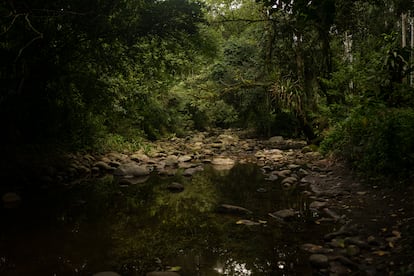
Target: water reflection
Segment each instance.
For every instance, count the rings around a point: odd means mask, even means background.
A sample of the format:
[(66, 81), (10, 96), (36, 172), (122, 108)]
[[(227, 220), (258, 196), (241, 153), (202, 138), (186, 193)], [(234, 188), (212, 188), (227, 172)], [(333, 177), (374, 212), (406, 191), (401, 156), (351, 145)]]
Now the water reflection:
[[(287, 227), (269, 219), (267, 213), (286, 208), (296, 208), (302, 199), (299, 192), (283, 190), (278, 183), (266, 181), (260, 169), (253, 165), (237, 165), (228, 171), (216, 171), (210, 167), (190, 178), (178, 175), (174, 177), (163, 178), (153, 175), (144, 183), (122, 187), (110, 177), (91, 183), (86, 183), (82, 188), (39, 195), (17, 214), (7, 214), (6, 226), (0, 230), (0, 255), (4, 261), (0, 262), (0, 275), (71, 275), (78, 274), (87, 275), (104, 270), (114, 270), (124, 275), (145, 275), (147, 271), (166, 270), (172, 267), (181, 267), (180, 275), (279, 275), (276, 271), (301, 275), (309, 272), (309, 266), (297, 248), (304, 240), (309, 241), (310, 227), (291, 225)], [(221, 204), (233, 204), (252, 210), (253, 214), (239, 215), (225, 215), (216, 213), (215, 208)], [(167, 187), (172, 182), (181, 183), (185, 189), (180, 193), (171, 193)], [(267, 222), (253, 225), (236, 224), (241, 219)]]

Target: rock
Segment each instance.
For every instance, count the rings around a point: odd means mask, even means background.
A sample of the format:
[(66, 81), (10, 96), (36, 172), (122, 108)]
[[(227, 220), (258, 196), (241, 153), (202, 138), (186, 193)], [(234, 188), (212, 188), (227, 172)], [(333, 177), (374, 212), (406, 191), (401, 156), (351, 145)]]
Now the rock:
[(212, 158), (214, 159), (210, 162), (214, 165), (220, 165), (218, 166), (223, 165), (227, 166), (230, 165), (234, 165), (235, 163), (235, 161), (233, 159), (225, 157), (215, 157), (217, 158)]
[(240, 224), (250, 226), (261, 225), (261, 223), (252, 221), (251, 220), (243, 219), (244, 220), (239, 220), (235, 223), (238, 224)]
[(177, 169), (169, 168), (163, 168), (158, 171), (158, 174), (162, 176), (175, 176), (177, 173)]
[(283, 219), (287, 219), (295, 217), (297, 213), (298, 212), (292, 209), (283, 209), (285, 210), (280, 210), (273, 213), (272, 214), (272, 215)]
[(301, 249), (310, 253), (315, 254), (328, 254), (333, 252), (333, 249), (324, 248), (323, 246), (319, 245), (312, 244), (310, 243), (306, 243), (301, 246)]
[(158, 271), (153, 271), (155, 272), (150, 272), (145, 275), (148, 276), (180, 276), (180, 274), (176, 273), (177, 272), (167, 271), (162, 271), (164, 272)]
[(166, 166), (174, 167), (175, 166), (178, 164), (178, 157), (174, 155), (170, 155), (166, 157), (165, 161), (164, 161)]
[(269, 143), (274, 144), (279, 144), (284, 142), (284, 138), (281, 136), (275, 136), (268, 139), (268, 141)]
[(265, 179), (265, 180), (270, 181), (276, 181), (279, 177), (275, 174), (271, 174), (266, 178)]
[(109, 271), (105, 271), (103, 272), (99, 272), (92, 275), (93, 276), (121, 276), (121, 275), (115, 272)]
[(116, 168), (120, 166), (122, 164), (120, 162), (116, 161), (110, 161), (109, 164), (111, 167), (115, 167)]
[(188, 155), (182, 155), (184, 156), (180, 156), (178, 159), (178, 162), (182, 163), (183, 162), (188, 162), (192, 160), (192, 156)]
[(167, 189), (171, 191), (172, 192), (182, 192), (184, 190), (184, 186), (181, 184), (177, 182), (172, 182), (174, 183), (170, 183), (167, 187)]
[(312, 254), (309, 258), (310, 264), (318, 268), (324, 268), (328, 267), (329, 261), (327, 256), (322, 254)]
[(127, 164), (123, 164), (116, 169), (113, 173), (114, 175), (119, 176), (134, 176), (136, 177), (149, 175), (151, 173), (150, 172), (146, 166), (141, 166), (135, 163), (125, 163)]
[(217, 212), (221, 213), (236, 214), (243, 214), (241, 215), (249, 214), (253, 213), (253, 212), (243, 207), (232, 205), (226, 204), (222, 204), (217, 208)]
[(108, 163), (104, 162), (105, 161), (99, 161), (95, 163), (94, 164), (93, 166), (98, 168), (102, 170), (111, 171), (112, 171), (115, 169), (108, 164), (110, 162), (112, 161), (108, 160)]
[(293, 183), (297, 182), (297, 178), (292, 176), (288, 177), (286, 177), (286, 178), (282, 180), (281, 184), (283, 185), (284, 184), (295, 184)]
[(369, 249), (370, 247), (367, 242), (364, 241), (357, 237), (349, 237), (345, 238), (345, 243), (350, 245), (354, 245), (357, 246), (361, 248)]
[(21, 197), (16, 193), (12, 192), (8, 192), (2, 196), (3, 206), (6, 208), (15, 208), (19, 206), (21, 202)]
[(138, 162), (148, 162), (150, 159), (146, 154), (139, 152), (132, 154), (130, 157), (131, 160)]
[(215, 170), (228, 170), (232, 169), (235, 164), (235, 162), (233, 159), (224, 157), (215, 157), (217, 158), (213, 158), (211, 162)]
[(289, 164), (287, 167), (292, 170), (299, 168), (300, 168), (300, 165), (294, 164)]
[(263, 188), (258, 188), (256, 191), (260, 193), (266, 193), (267, 191), (267, 189)]
[(184, 171), (182, 175), (185, 176), (191, 176), (198, 172), (202, 171), (205, 169), (201, 166), (200, 166), (193, 168), (189, 168), (185, 170)]
[(287, 178), (292, 172), (291, 170), (281, 170), (283, 171), (279, 171), (275, 172), (278, 176), (283, 178)]
[(317, 201), (313, 201), (309, 206), (309, 208), (314, 209), (319, 209), (327, 206), (328, 203), (326, 202)]

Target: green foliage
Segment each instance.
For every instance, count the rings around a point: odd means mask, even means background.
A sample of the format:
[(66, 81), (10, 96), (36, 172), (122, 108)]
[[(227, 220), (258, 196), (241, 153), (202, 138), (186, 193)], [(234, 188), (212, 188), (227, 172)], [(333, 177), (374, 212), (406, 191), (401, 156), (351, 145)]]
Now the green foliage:
[(410, 176), (414, 163), (414, 111), (412, 108), (396, 109), (391, 109), (387, 108), (383, 105), (375, 105), (371, 107), (361, 106), (353, 110), (352, 114), (344, 121), (336, 125), (328, 134), (321, 146), (322, 151), (333, 151), (334, 153), (344, 157), (354, 165), (356, 169), (365, 174), (373, 176), (384, 176), (400, 178)]
[(168, 109), (171, 98), (168, 91), (178, 78), (188, 73), (202, 58), (203, 49), (210, 57), (214, 51), (214, 44), (209, 40), (213, 37), (200, 25), (204, 22), (202, 4), (183, 0), (157, 1), (97, 1), (63, 1), (32, 1), (26, 5), (9, 2), (0, 4), (1, 17), (0, 22), (0, 79), (5, 85), (1, 87), (0, 100), (1, 123), (5, 126), (9, 135), (1, 137), (8, 142), (63, 142), (74, 147), (93, 145), (98, 140), (110, 132), (109, 140), (119, 140), (117, 135), (125, 136), (126, 141), (131, 139), (127, 124), (139, 135), (155, 139), (170, 131), (175, 131), (175, 116), (177, 111)]

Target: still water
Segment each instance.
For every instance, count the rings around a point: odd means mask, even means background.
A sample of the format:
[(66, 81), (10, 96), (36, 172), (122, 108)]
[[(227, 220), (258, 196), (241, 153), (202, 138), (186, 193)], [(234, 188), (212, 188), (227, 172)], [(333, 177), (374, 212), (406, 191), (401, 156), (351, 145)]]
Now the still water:
[[(306, 200), (299, 189), (286, 190), (277, 182), (266, 181), (260, 168), (251, 164), (238, 165), (227, 171), (218, 171), (206, 166), (204, 170), (191, 177), (178, 176), (162, 178), (154, 174), (144, 183), (123, 187), (111, 176), (86, 182), (72, 188), (38, 191), (26, 191), (23, 195), (23, 204), (17, 209), (1, 209), (0, 246), (0, 275), (91, 275), (96, 272), (110, 270), (125, 275), (144, 275), (147, 271), (175, 269), (182, 275), (307, 275), (311, 274), (306, 254), (300, 250), (300, 244), (316, 241), (328, 230), (316, 225), (307, 219)], [(273, 212), (288, 208), (303, 211), (291, 222), (281, 223), (268, 215)], [(237, 205), (252, 210), (249, 214), (223, 214), (216, 211), (221, 204)], [(184, 185), (184, 192), (173, 193), (167, 188), (173, 181)]]

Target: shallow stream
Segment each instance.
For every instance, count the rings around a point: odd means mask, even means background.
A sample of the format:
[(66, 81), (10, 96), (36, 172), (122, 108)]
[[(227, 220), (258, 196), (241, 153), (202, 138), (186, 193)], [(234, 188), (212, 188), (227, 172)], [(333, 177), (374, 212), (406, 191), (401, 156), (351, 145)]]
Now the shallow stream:
[[(321, 227), (312, 222), (312, 215), (307, 208), (307, 200), (298, 189), (285, 189), (276, 181), (266, 181), (260, 168), (252, 164), (243, 164), (226, 171), (218, 171), (208, 166), (192, 177), (176, 176), (163, 178), (154, 174), (144, 183), (122, 187), (112, 176), (85, 182), (73, 187), (27, 191), (22, 192), (22, 205), (17, 209), (1, 209), (0, 248), (0, 275), (89, 275), (101, 271), (115, 271), (122, 275), (145, 275), (148, 271), (163, 270), (177, 270), (182, 276), (205, 275), (311, 275), (311, 268), (308, 262), (308, 255), (300, 250), (300, 244), (312, 242), (317, 243), (319, 238), (329, 231), (329, 226)], [(272, 218), (269, 213), (289, 208), (302, 211), (291, 221), (285, 222)], [(222, 204), (241, 206), (253, 212), (248, 214), (224, 214), (216, 210)], [(185, 189), (181, 192), (172, 192), (167, 187), (173, 182), (181, 183)]]

